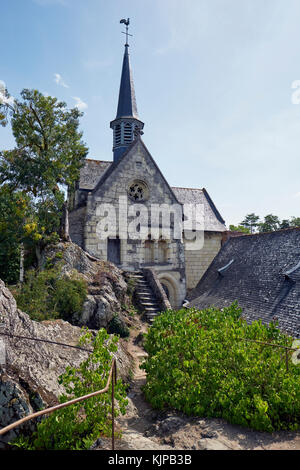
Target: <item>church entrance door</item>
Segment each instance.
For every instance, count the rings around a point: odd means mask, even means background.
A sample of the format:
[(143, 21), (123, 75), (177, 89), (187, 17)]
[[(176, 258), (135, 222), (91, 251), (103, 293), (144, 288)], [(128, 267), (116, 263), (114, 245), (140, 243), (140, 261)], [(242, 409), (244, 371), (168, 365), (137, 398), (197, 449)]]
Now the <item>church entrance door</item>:
[(107, 260), (117, 265), (120, 265), (121, 261), (120, 256), (120, 239), (116, 238), (118, 239), (108, 239), (107, 252)]

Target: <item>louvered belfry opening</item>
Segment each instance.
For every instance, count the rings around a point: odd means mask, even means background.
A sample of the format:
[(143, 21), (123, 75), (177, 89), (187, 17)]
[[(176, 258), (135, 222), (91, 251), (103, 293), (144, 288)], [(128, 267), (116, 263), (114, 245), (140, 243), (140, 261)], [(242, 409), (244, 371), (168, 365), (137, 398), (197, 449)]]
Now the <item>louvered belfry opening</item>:
[(129, 144), (131, 143), (133, 139), (132, 124), (128, 123), (125, 123), (124, 128), (124, 142), (125, 144)]
[(121, 143), (121, 125), (119, 124), (117, 125), (116, 126), (114, 132), (114, 147), (119, 146)]

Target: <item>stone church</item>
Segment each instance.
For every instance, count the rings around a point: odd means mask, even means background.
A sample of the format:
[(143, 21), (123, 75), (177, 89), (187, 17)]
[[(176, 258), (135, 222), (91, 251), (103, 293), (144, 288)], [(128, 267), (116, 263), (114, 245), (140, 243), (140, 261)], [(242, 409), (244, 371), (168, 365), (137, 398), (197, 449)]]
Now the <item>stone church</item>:
[[(82, 169), (74, 192), (69, 194), (69, 223), (71, 239), (94, 257), (113, 262), (123, 270), (132, 271), (150, 267), (154, 270), (169, 299), (173, 308), (179, 308), (186, 296), (186, 291), (195, 287), (220, 249), (223, 235), (226, 230), (225, 223), (206, 190), (170, 186), (141, 138), (144, 126), (138, 115), (127, 41), (126, 40), (116, 118), (109, 123), (113, 133), (113, 161), (105, 161), (89, 158)], [(170, 231), (166, 234), (162, 228), (165, 217), (162, 208), (183, 206), (185, 205), (198, 205), (202, 207), (203, 223), (201, 228), (202, 244), (194, 249), (188, 249), (185, 236), (175, 237), (176, 216), (170, 213)], [(116, 230), (111, 232), (109, 225), (115, 225), (116, 220), (123, 222)], [(149, 214), (156, 216), (153, 231), (153, 220), (149, 221)], [(197, 227), (190, 230), (196, 234)], [(138, 219), (138, 223), (130, 221)]]

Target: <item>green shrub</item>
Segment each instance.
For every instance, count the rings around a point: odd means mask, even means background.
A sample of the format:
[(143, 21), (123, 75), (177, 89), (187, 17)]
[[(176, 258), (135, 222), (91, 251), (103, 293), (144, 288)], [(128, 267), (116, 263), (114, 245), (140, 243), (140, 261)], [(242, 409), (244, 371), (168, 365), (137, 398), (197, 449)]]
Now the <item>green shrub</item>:
[[(21, 437), (11, 444), (28, 450), (80, 450), (89, 449), (92, 443), (101, 436), (111, 437), (111, 420), (112, 412), (111, 383), (108, 392), (56, 411), (40, 422), (37, 426), (37, 431), (30, 437)], [(109, 336), (105, 330), (101, 328), (94, 339), (91, 332), (87, 332), (80, 340), (80, 344), (93, 349), (93, 353), (77, 367), (67, 367), (65, 373), (60, 376), (59, 381), (65, 388), (66, 393), (59, 397), (60, 404), (73, 399), (103, 389), (106, 385), (112, 362), (112, 354), (117, 351), (118, 338)], [(117, 417), (120, 412), (125, 415), (127, 402), (125, 387), (118, 378), (115, 388), (115, 399), (114, 416)]]
[(132, 297), (132, 296), (134, 293), (136, 286), (136, 280), (132, 278), (128, 278), (130, 279), (127, 279), (127, 294)]
[(115, 315), (109, 324), (108, 333), (113, 334), (117, 334), (122, 338), (128, 337), (130, 333), (129, 330), (129, 329), (123, 321), (116, 315)]
[(194, 309), (183, 309), (179, 311), (168, 311), (157, 317), (146, 338), (145, 348), (149, 355), (142, 367), (147, 371), (147, 382), (144, 389), (146, 397), (155, 408), (161, 409), (171, 407), (190, 415), (223, 418), (232, 423), (250, 427), (257, 430), (268, 431), (283, 429), (295, 430), (300, 428), (300, 367), (290, 363), (286, 372), (285, 353), (283, 349), (266, 346), (253, 342), (240, 341), (240, 337), (291, 346), (293, 339), (282, 334), (274, 324), (265, 327), (259, 320), (249, 325), (241, 317), (241, 310), (235, 303), (231, 306), (222, 310), (212, 308), (201, 311)]
[(87, 294), (87, 286), (85, 281), (77, 279), (71, 279), (60, 276), (59, 266), (39, 272), (32, 270), (27, 272), (25, 281), (20, 290), (16, 292), (16, 299), (18, 307), (29, 315), (31, 319), (40, 321), (45, 320), (59, 318), (66, 320), (70, 320), (73, 315), (81, 312), (83, 304)]

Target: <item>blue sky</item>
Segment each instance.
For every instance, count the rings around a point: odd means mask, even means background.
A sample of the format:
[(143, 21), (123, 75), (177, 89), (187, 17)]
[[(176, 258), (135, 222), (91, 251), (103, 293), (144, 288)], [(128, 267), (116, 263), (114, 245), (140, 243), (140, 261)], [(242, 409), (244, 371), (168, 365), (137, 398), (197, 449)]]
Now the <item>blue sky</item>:
[[(4, 81), (10, 93), (17, 98), (22, 88), (35, 88), (67, 102), (69, 107), (79, 105), (85, 114), (81, 121), (84, 139), (90, 150), (90, 158), (112, 160), (112, 133), (108, 123), (115, 118), (125, 37), (119, 19), (131, 17), (130, 52), (139, 114), (145, 125), (143, 140), (170, 184), (183, 187), (205, 187), (228, 225), (239, 223), (247, 212), (254, 212), (261, 216), (272, 213), (284, 218), (300, 215), (300, 104), (292, 104), (293, 83), (300, 78), (300, 0), (160, 0), (11, 0), (1, 2), (1, 42), (0, 81)], [(0, 148), (11, 148), (14, 144), (10, 129), (0, 129)]]

